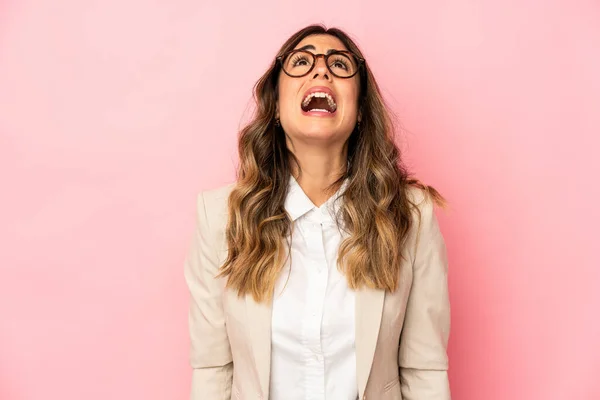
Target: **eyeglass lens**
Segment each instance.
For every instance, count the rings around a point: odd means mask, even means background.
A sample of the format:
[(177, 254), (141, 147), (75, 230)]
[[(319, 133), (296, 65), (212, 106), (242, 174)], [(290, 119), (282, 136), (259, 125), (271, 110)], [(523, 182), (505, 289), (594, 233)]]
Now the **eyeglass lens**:
[[(313, 53), (306, 51), (298, 51), (290, 54), (283, 60), (283, 67), (288, 75), (299, 77), (308, 73), (317, 59)], [(339, 77), (349, 77), (355, 74), (358, 67), (354, 58), (343, 53), (332, 53), (325, 57), (327, 65), (332, 74)]]

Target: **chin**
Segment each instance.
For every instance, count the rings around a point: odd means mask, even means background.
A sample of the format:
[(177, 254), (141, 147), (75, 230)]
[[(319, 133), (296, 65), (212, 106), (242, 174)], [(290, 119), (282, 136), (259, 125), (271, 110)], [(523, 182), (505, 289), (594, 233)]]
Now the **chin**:
[(323, 124), (316, 124), (300, 128), (297, 132), (302, 137), (313, 138), (318, 139), (316, 138), (324, 139), (333, 138), (339, 135), (339, 130), (331, 126), (326, 126)]

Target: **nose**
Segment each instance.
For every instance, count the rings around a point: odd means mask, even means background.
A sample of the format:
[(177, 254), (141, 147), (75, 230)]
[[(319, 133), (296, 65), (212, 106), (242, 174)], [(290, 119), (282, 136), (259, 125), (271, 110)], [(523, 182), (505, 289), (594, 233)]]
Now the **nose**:
[(315, 79), (319, 77), (322, 77), (328, 80), (331, 80), (330, 74), (326, 63), (325, 56), (323, 55), (318, 55), (316, 58), (315, 63), (313, 79)]

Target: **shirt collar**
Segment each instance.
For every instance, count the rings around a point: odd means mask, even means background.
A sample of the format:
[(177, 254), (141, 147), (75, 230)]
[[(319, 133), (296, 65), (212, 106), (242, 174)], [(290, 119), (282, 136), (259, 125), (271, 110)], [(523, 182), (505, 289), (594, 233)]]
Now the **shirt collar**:
[(345, 179), (341, 186), (334, 195), (329, 198), (325, 203), (318, 207), (310, 200), (294, 177), (290, 175), (287, 195), (285, 201), (285, 208), (293, 221), (308, 213), (312, 210), (315, 210), (315, 214), (319, 222), (328, 221), (335, 221), (335, 216), (338, 209), (340, 201), (338, 200), (346, 188), (349, 182), (348, 178)]

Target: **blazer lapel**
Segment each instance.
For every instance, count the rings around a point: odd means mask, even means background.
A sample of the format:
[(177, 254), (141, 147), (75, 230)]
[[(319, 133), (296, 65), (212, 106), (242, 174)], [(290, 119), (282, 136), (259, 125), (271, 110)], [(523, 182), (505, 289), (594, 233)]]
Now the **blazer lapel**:
[(272, 303), (259, 303), (255, 302), (251, 294), (247, 294), (245, 298), (247, 313), (247, 327), (259, 381), (263, 398), (268, 399), (269, 386), (271, 353), (271, 329)]
[(356, 341), (356, 351), (357, 379), (359, 394), (359, 398), (363, 398), (372, 365), (378, 337), (382, 316), (385, 294), (384, 290), (364, 288), (357, 291), (355, 297), (356, 325), (355, 329)]

